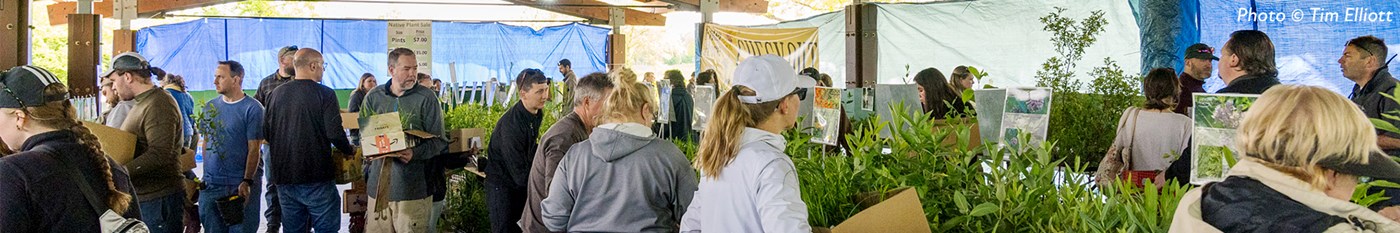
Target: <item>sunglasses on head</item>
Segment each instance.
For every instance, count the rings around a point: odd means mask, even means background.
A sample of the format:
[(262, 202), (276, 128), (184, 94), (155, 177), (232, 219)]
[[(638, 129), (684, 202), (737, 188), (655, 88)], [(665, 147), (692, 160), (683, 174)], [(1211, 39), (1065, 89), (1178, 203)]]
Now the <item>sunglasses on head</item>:
[(27, 106), (12, 90), (6, 83), (5, 85), (5, 79), (6, 81), (7, 77), (0, 76), (0, 89), (3, 89), (3, 91), (14, 99), (21, 106)]

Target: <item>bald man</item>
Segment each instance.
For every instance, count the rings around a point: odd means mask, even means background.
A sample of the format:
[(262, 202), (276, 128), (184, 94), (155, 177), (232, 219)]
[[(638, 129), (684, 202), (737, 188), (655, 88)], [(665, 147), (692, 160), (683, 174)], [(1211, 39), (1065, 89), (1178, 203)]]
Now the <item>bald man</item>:
[(324, 70), (322, 54), (313, 49), (299, 49), (294, 56), (295, 79), (275, 89), (267, 98), (267, 107), (263, 131), (269, 148), (270, 174), (278, 189), (282, 219), (283, 232), (305, 232), (309, 229), (315, 232), (338, 232), (340, 224), (341, 201), (334, 183), (336, 169), (333, 164), (332, 146), (343, 154), (353, 154), (353, 148), (346, 137), (342, 128), (337, 99), (332, 89), (320, 84)]

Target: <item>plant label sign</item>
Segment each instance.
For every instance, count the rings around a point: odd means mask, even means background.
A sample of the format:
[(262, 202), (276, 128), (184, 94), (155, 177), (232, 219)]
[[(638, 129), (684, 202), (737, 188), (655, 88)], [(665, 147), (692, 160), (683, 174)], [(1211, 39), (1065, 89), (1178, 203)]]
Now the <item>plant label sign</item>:
[[(1002, 145), (1015, 149), (1025, 146), (1037, 146), (1044, 142), (1047, 136), (1052, 98), (1052, 91), (1047, 88), (1011, 88), (1006, 89), (1000, 125), (999, 138)], [(1022, 141), (1022, 134), (1029, 135), (1029, 141)]]
[[(894, 121), (894, 106), (902, 105), (904, 112), (897, 114), (902, 114), (905, 116), (912, 116), (923, 113), (922, 105), (918, 97), (918, 87), (914, 84), (878, 84), (873, 87), (874, 93), (874, 105), (875, 111), (880, 120), (890, 122)], [(881, 129), (879, 136), (882, 138), (891, 138), (892, 133), (891, 128), (908, 128), (904, 125), (892, 125)]]
[(1192, 116), (1193, 121), (1192, 140), (1192, 149), (1190, 183), (1200, 185), (1207, 183), (1222, 181), (1225, 177), (1226, 172), (1239, 157), (1241, 151), (1235, 141), (1236, 130), (1240, 124), (1245, 112), (1250, 108), (1260, 95), (1228, 94), (1214, 94), (1194, 93), (1193, 97)]
[(418, 72), (423, 73), (432, 74), (431, 70), (432, 58), (432, 21), (388, 21), (386, 29), (387, 31), (387, 51), (391, 51), (396, 48), (407, 48), (413, 51), (418, 62)]
[(672, 102), (671, 95), (673, 87), (662, 87), (660, 93), (659, 92), (658, 113), (655, 118), (655, 122), (662, 124), (667, 124), (674, 120), (674, 116), (672, 109)]
[(692, 125), (694, 130), (699, 131), (703, 131), (706, 126), (713, 107), (716, 101), (715, 91), (715, 87), (711, 85), (696, 85), (694, 94), (692, 93), (695, 104), (694, 108), (696, 112), (693, 118), (694, 122)]
[[(979, 123), (979, 132), (982, 141), (990, 142), (999, 140), (1001, 122), (1002, 118), (1002, 111), (982, 111), (977, 113), (977, 119)], [(1006, 102), (1006, 89), (979, 89), (973, 90), (975, 102), (975, 109), (1003, 109)]]
[(827, 145), (837, 145), (837, 139), (840, 133), (839, 127), (840, 123), (841, 100), (842, 92), (840, 89), (821, 87), (817, 87), (813, 89), (813, 107), (811, 121), (811, 126), (814, 131), (812, 142)]

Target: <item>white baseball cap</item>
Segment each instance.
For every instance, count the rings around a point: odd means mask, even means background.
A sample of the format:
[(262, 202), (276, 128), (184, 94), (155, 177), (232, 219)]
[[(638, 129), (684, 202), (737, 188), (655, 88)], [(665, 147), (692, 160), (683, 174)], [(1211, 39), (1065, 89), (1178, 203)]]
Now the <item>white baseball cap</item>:
[(733, 86), (744, 86), (756, 91), (756, 96), (737, 96), (742, 103), (752, 104), (763, 103), (778, 100), (792, 94), (800, 88), (812, 88), (815, 84), (815, 80), (798, 75), (791, 64), (782, 58), (774, 55), (760, 55), (744, 59), (735, 69), (733, 79)]

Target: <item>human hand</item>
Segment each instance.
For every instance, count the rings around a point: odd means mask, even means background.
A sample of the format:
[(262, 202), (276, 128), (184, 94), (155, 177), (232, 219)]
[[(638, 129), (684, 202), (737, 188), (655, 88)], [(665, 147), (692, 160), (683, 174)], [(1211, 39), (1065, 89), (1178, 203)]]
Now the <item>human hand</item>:
[(1378, 212), (1380, 213), (1380, 214), (1385, 217), (1393, 221), (1400, 222), (1400, 206), (1390, 206), (1392, 207), (1387, 207)]

